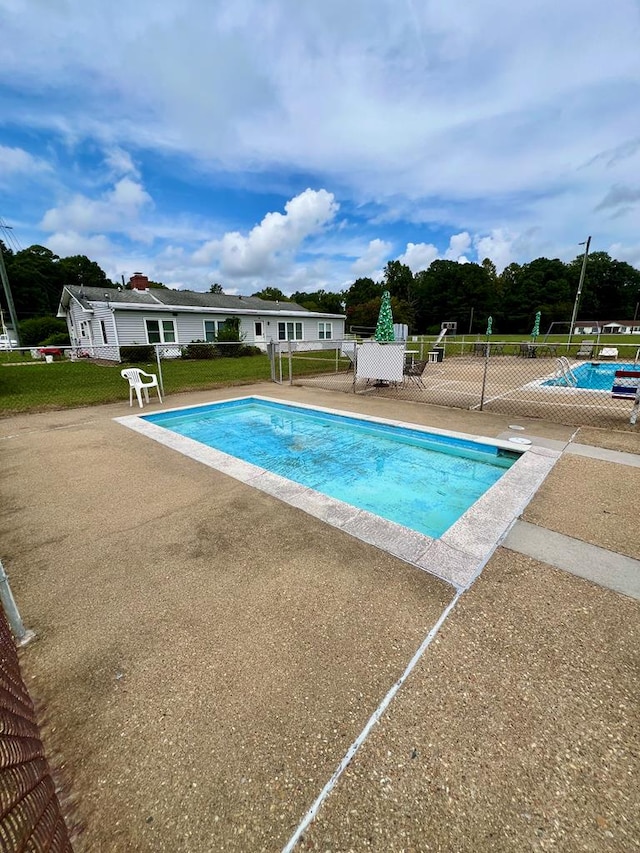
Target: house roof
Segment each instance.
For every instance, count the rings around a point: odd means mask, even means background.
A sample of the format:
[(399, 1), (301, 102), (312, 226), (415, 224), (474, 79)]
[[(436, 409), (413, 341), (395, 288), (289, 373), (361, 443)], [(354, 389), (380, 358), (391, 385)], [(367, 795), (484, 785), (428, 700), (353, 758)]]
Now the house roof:
[(309, 311), (296, 303), (263, 300), (257, 297), (238, 296), (159, 288), (152, 288), (145, 290), (113, 289), (73, 286), (65, 286), (61, 299), (59, 315), (63, 315), (71, 298), (77, 300), (86, 311), (92, 312), (92, 303), (104, 303), (108, 301), (112, 307), (127, 310), (143, 309), (160, 310), (164, 309), (173, 311), (182, 309), (191, 312), (200, 309), (206, 312), (218, 313), (253, 314), (267, 313), (274, 314), (299, 314), (308, 317), (322, 317), (343, 318), (344, 315)]

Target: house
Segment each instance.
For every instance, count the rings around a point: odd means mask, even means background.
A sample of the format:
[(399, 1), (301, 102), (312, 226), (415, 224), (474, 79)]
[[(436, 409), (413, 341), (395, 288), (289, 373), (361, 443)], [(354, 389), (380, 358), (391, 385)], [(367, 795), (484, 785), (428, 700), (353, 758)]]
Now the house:
[(578, 335), (585, 334), (597, 335), (624, 334), (640, 334), (640, 320), (633, 319), (624, 321), (612, 320), (607, 321), (587, 320), (581, 320), (576, 322), (572, 333)]
[(148, 277), (136, 272), (130, 279), (130, 288), (109, 289), (78, 286), (64, 286), (57, 316), (66, 319), (72, 345), (87, 350), (94, 357), (119, 360), (119, 347), (138, 344), (167, 344), (162, 354), (169, 357), (180, 355), (180, 346), (196, 341), (215, 341), (217, 333), (227, 320), (237, 317), (240, 321), (240, 332), (244, 343), (265, 349), (270, 341), (317, 341), (340, 340), (344, 337), (345, 317), (341, 315), (309, 311), (296, 303), (263, 300), (256, 297), (236, 296), (148, 287)]

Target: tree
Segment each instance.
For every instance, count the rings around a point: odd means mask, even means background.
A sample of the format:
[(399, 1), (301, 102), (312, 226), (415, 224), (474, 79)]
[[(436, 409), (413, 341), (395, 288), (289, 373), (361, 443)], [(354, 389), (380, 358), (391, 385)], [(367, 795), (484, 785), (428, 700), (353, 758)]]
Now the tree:
[(434, 333), (440, 330), (442, 322), (456, 322), (460, 332), (467, 332), (473, 308), (473, 317), (478, 328), (486, 329), (486, 320), (489, 314), (494, 314), (497, 296), (496, 291), (491, 282), (488, 269), (478, 264), (472, 263), (461, 264), (455, 261), (435, 260), (428, 269), (420, 272), (415, 277), (416, 328), (419, 333)]
[(56, 314), (64, 280), (58, 265), (59, 257), (44, 246), (35, 245), (16, 253), (5, 255), (5, 264), (18, 319)]
[(384, 271), (384, 282), (392, 297), (396, 297), (407, 302), (411, 302), (414, 281), (414, 277), (410, 268), (397, 260), (387, 262)]
[(222, 286), (218, 283), (212, 283), (209, 289), (209, 293), (214, 294), (223, 294), (224, 292)]
[[(584, 283), (579, 312), (579, 316), (586, 319), (607, 320), (632, 320), (640, 292), (640, 271), (627, 263), (612, 259), (607, 252), (595, 252), (588, 256)], [(568, 273), (574, 296), (576, 291), (584, 255), (580, 255), (568, 265)]]
[(497, 312), (499, 325), (502, 330), (528, 334), (532, 326), (535, 315), (538, 310), (542, 313), (546, 328), (551, 322), (567, 320), (571, 313), (571, 286), (568, 266), (558, 259), (539, 258), (522, 266), (513, 264), (506, 268), (500, 277), (501, 302)]
[(58, 259), (57, 265), (60, 272), (60, 277), (64, 285), (83, 285), (89, 287), (109, 288), (117, 286), (105, 277), (107, 276), (96, 262), (92, 261), (87, 257), (83, 255), (76, 255)]
[(350, 308), (360, 305), (373, 299), (380, 298), (384, 289), (383, 285), (375, 282), (370, 278), (365, 277), (357, 279), (344, 294), (345, 307), (348, 313)]
[(273, 287), (265, 287), (264, 289), (252, 294), (252, 296), (269, 301), (281, 301), (287, 302), (291, 300), (288, 297), (284, 295), (280, 289)]
[(327, 292), (322, 289), (314, 292), (296, 292), (291, 295), (291, 300), (300, 305), (308, 310), (328, 313), (343, 314), (344, 310), (341, 293)]

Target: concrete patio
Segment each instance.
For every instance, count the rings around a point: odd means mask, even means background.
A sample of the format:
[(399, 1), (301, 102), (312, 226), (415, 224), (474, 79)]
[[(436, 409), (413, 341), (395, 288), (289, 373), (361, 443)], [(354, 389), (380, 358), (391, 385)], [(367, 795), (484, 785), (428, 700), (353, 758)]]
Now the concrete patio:
[[(640, 453), (638, 432), (577, 429), (527, 418), (517, 420), (534, 444), (561, 451), (561, 458), (474, 584), (457, 601), (330, 792), (324, 787), (457, 593), (451, 585), (286, 504), (132, 432), (112, 420), (132, 411), (123, 404), (0, 419), (2, 497), (0, 551), (24, 620), (40, 638), (21, 654), (32, 696), (46, 709), (45, 741), (75, 799), (75, 816), (84, 827), (74, 844), (76, 851), (276, 851), (285, 848), (340, 851), (634, 850), (640, 837), (638, 721), (640, 614), (640, 537), (637, 519)], [(491, 437), (508, 437), (512, 417), (309, 388), (262, 385), (170, 396), (170, 408), (254, 393)], [(304, 816), (324, 790), (315, 819), (306, 827)], [(547, 529), (557, 537), (543, 555)]]

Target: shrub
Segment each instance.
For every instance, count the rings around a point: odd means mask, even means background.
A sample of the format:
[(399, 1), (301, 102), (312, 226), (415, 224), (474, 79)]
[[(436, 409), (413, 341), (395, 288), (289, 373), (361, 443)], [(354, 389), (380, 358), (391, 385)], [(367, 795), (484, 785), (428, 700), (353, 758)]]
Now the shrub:
[(223, 357), (238, 357), (242, 355), (243, 346), (242, 341), (244, 336), (240, 334), (240, 322), (239, 318), (229, 318), (218, 332), (216, 339), (217, 343), (222, 345), (218, 347), (219, 354)]
[(218, 357), (218, 352), (214, 344), (202, 341), (193, 341), (182, 349), (182, 358), (187, 359), (200, 360), (213, 359)]
[(57, 332), (48, 336), (42, 343), (43, 346), (69, 346), (71, 341), (67, 332)]
[(65, 320), (50, 316), (43, 316), (28, 319), (23, 321), (19, 324), (20, 336), (22, 345), (26, 347), (35, 346), (40, 346), (46, 344), (51, 336), (58, 334), (65, 335), (65, 343), (68, 344), (69, 340), (67, 333), (67, 325)]
[(249, 356), (264, 355), (264, 350), (257, 346), (249, 345), (243, 345), (240, 354), (242, 357)]
[(149, 362), (154, 360), (155, 356), (154, 346), (148, 345), (143, 345), (141, 346), (124, 346), (120, 347), (120, 358), (122, 363), (128, 363)]

